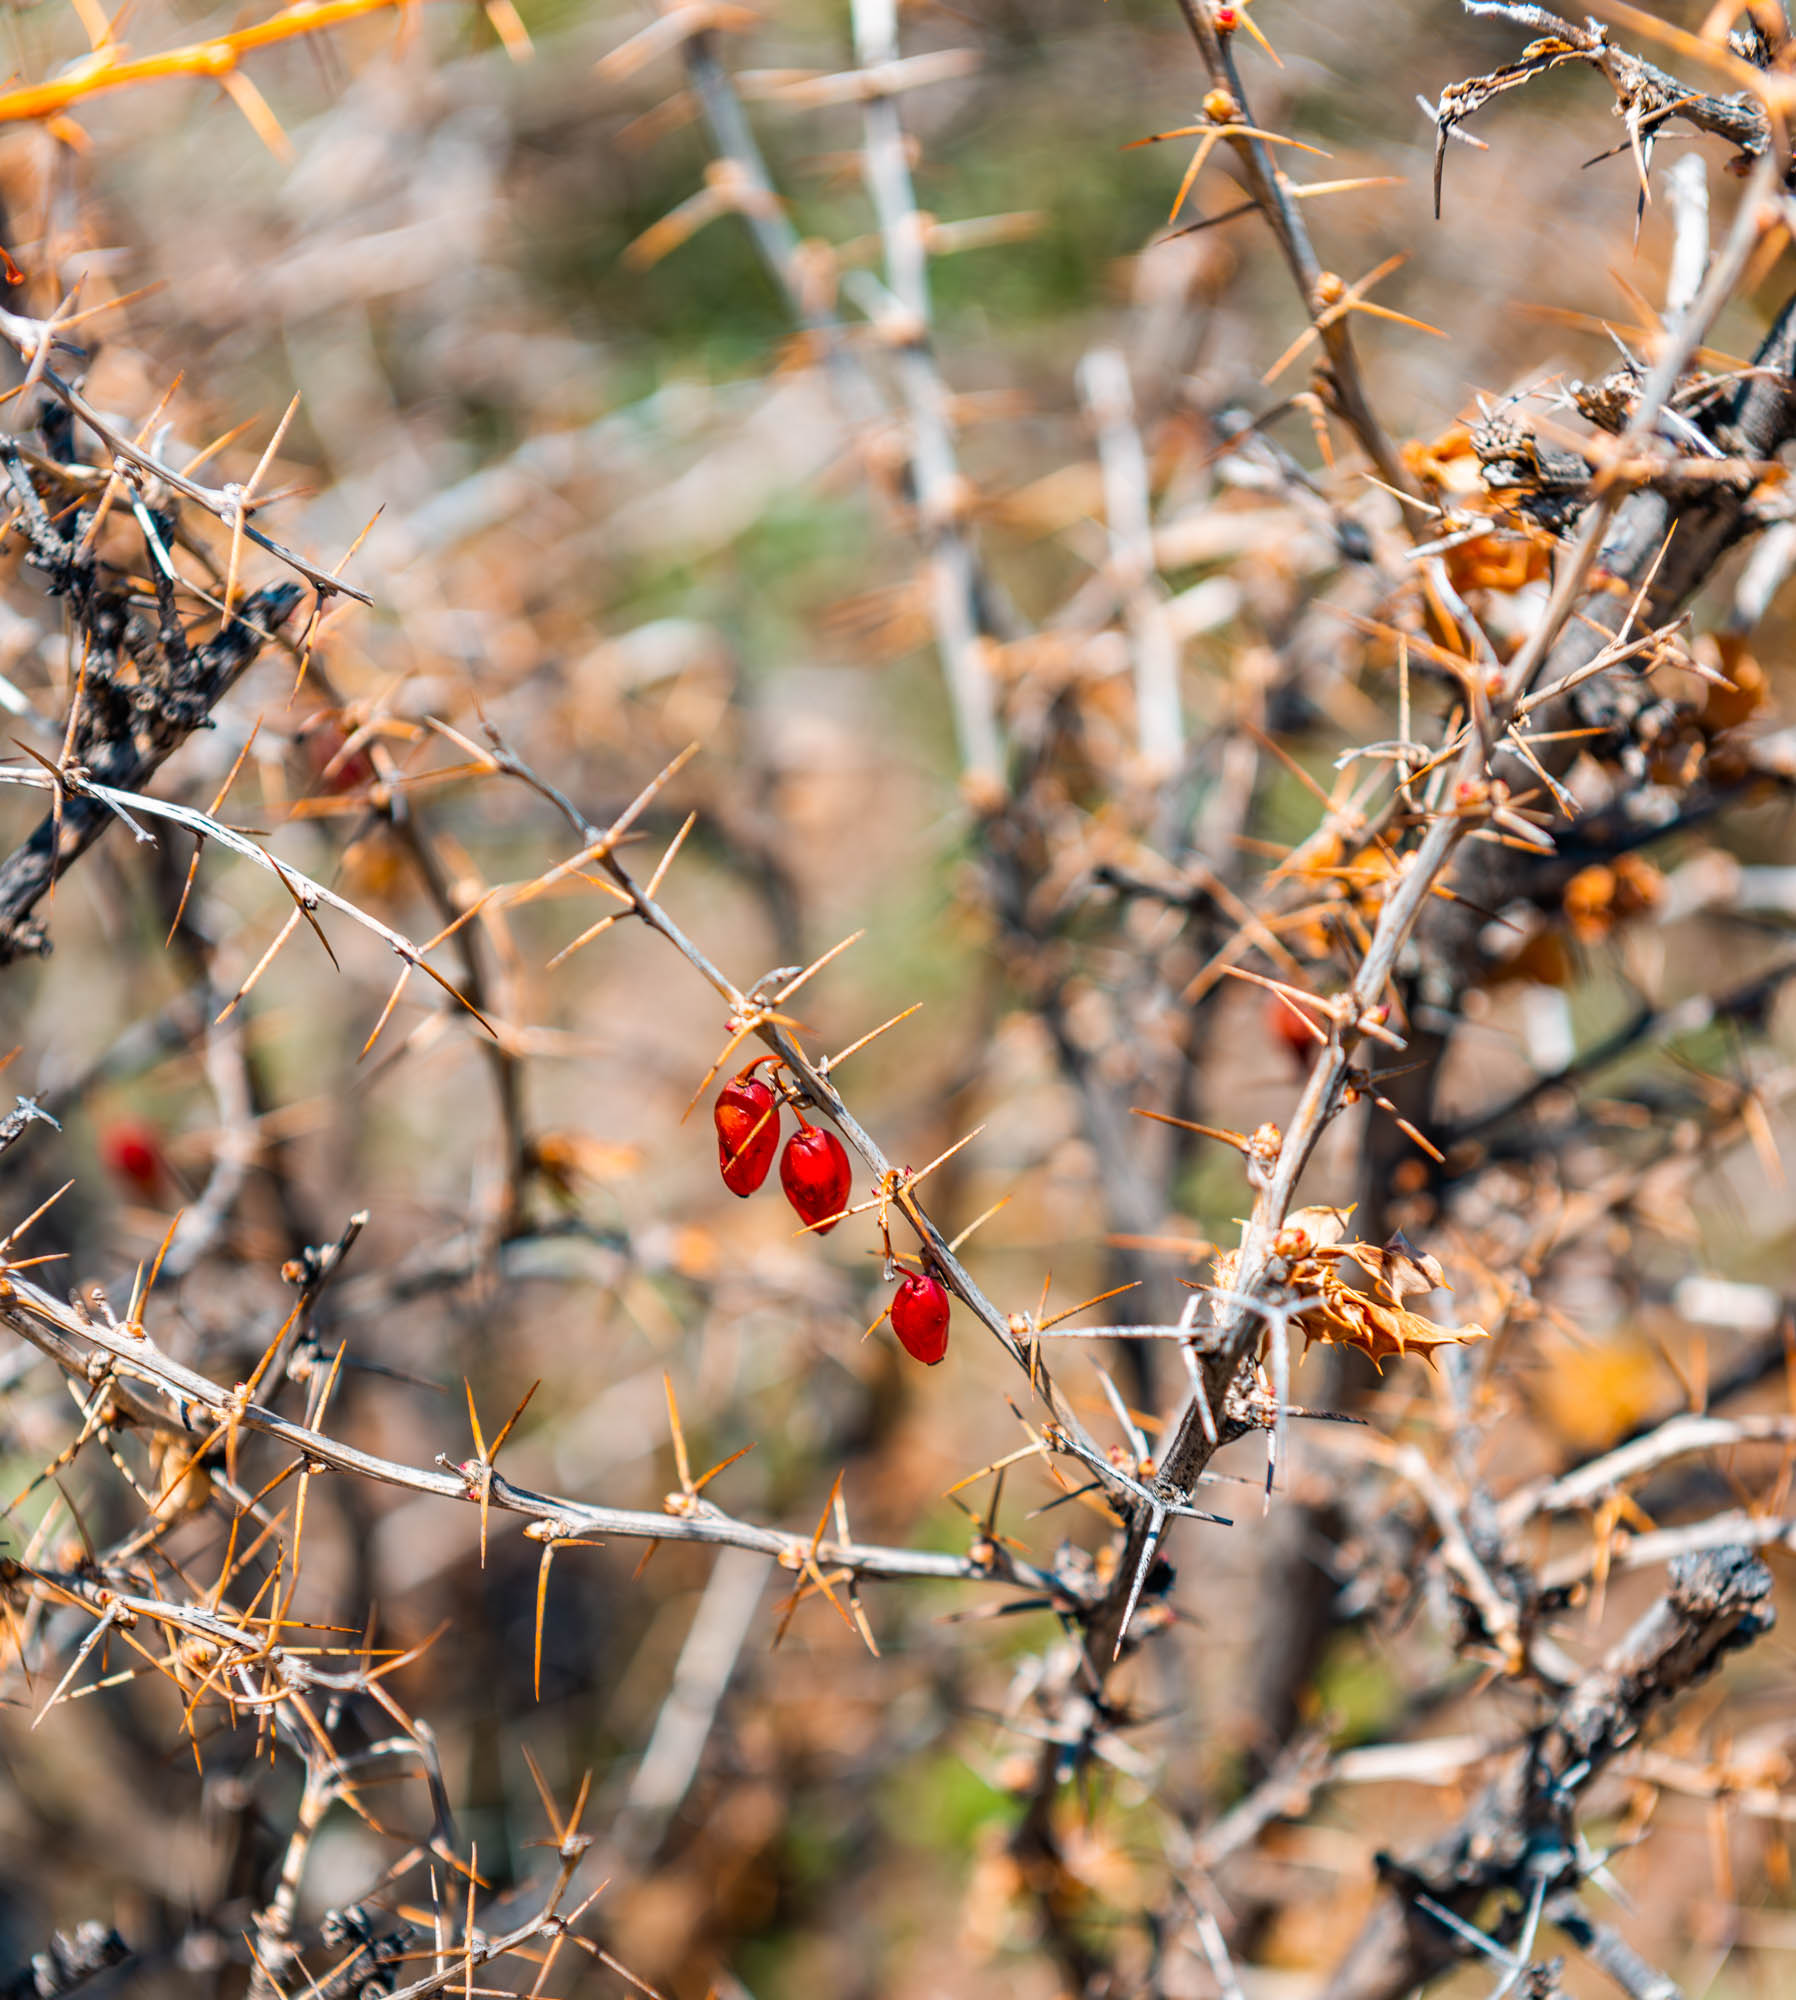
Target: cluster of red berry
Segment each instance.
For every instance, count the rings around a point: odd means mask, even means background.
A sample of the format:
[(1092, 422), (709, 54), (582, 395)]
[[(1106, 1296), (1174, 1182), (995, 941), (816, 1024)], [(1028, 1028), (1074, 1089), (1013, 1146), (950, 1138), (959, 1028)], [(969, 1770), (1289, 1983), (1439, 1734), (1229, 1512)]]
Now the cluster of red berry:
[[(723, 1087), (714, 1107), (721, 1176), (729, 1191), (746, 1199), (766, 1181), (780, 1139), (779, 1103), (772, 1085), (755, 1072), (776, 1059), (762, 1056)], [(798, 1128), (787, 1141), (780, 1167), (781, 1186), (794, 1210), (815, 1234), (827, 1234), (843, 1218), (852, 1186), (852, 1168), (846, 1151), (836, 1134), (810, 1123), (795, 1103)], [(928, 1366), (941, 1362), (947, 1350), (950, 1314), (949, 1293), (932, 1272), (907, 1273), (888, 1309), (894, 1331), (909, 1355)]]

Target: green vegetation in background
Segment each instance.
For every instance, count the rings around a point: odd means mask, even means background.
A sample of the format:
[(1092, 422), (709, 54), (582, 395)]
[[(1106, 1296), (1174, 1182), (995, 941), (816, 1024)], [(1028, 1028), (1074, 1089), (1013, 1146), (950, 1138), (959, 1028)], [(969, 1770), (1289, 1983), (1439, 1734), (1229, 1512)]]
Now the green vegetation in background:
[(876, 1794), (876, 1811), (893, 1842), (934, 1858), (957, 1855), (971, 1857), (979, 1829), (995, 1820), (1007, 1822), (1014, 1809), (1007, 1795), (990, 1784), (953, 1751), (944, 1749), (931, 1756), (901, 1762), (890, 1771)]
[(1403, 1704), (1404, 1690), (1396, 1674), (1363, 1634), (1347, 1631), (1329, 1646), (1314, 1681), (1320, 1712), (1330, 1729), (1333, 1745), (1343, 1747), (1378, 1740), (1392, 1727)]
[(1199, 1234), (1217, 1244), (1233, 1244), (1239, 1237), (1240, 1225), (1252, 1203), (1252, 1193), (1244, 1184), (1240, 1156), (1231, 1148), (1212, 1143), (1200, 1144), (1176, 1193), (1178, 1212), (1190, 1220)]
[[(1062, 87), (1067, 50), (1062, 46), (991, 52), (968, 106), (947, 131), (931, 135), (916, 185), (919, 207), (947, 221), (1030, 209), (1045, 218), (1040, 233), (1029, 241), (938, 259), (931, 266), (939, 335), (946, 346), (992, 319), (1008, 332), (1089, 312), (1109, 294), (1109, 267), (1150, 240), (1164, 224), (1174, 176), (1172, 157), (1119, 151), (1111, 98), (1099, 90), (1070, 100)], [(693, 127), (640, 153), (608, 154), (576, 200), (556, 201), (520, 247), (525, 280), (592, 326), (611, 345), (615, 361), (646, 387), (662, 370), (694, 367), (719, 377), (759, 368), (793, 329), (789, 311), (741, 219), (714, 220), (646, 272), (621, 261), (627, 244), (700, 188), (709, 155), (701, 130)], [(822, 182), (811, 158), (825, 144), (859, 145), (858, 122), (825, 131), (817, 121), (751, 104), (748, 109), (773, 177), (801, 234), (842, 243), (871, 235), (876, 224), (857, 177)], [(1170, 123), (1187, 115), (1170, 92), (1164, 106), (1145, 96), (1143, 119), (1164, 109)], [(1116, 41), (1087, 34), (1094, 62), (1103, 62)]]

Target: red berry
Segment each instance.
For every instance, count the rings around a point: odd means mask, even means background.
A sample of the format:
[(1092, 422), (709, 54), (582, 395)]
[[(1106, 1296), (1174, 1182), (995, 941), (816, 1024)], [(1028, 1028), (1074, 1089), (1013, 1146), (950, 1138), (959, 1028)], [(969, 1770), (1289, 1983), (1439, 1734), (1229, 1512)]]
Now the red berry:
[(852, 1168), (844, 1146), (833, 1132), (803, 1123), (788, 1141), (781, 1159), (781, 1184), (789, 1202), (805, 1223), (813, 1226), (814, 1234), (825, 1235), (837, 1225), (852, 1189)]
[(890, 1307), (891, 1324), (900, 1342), (913, 1358), (927, 1365), (936, 1365), (946, 1356), (951, 1303), (946, 1289), (932, 1274), (920, 1273), (907, 1276), (899, 1288)]
[(154, 1195), (161, 1185), (164, 1168), (158, 1136), (152, 1127), (137, 1120), (122, 1120), (107, 1128), (101, 1137), (101, 1156), (108, 1170), (146, 1196)]
[(327, 792), (340, 795), (354, 791), (372, 782), (376, 774), (369, 756), (360, 747), (345, 757), (341, 754), (350, 740), (349, 736), (336, 720), (324, 714), (316, 725), (302, 732), (305, 749), (315, 777)]
[(765, 1180), (778, 1147), (779, 1125), (777, 1106), (772, 1088), (758, 1077), (744, 1076), (729, 1082), (720, 1093), (714, 1108), (721, 1176), (730, 1191), (744, 1198), (756, 1191)]
[(1264, 1017), (1269, 1032), (1290, 1057), (1299, 1075), (1307, 1075), (1321, 1042), (1316, 1035), (1310, 1032), (1295, 1005), (1284, 1001), (1276, 993), (1267, 993)]

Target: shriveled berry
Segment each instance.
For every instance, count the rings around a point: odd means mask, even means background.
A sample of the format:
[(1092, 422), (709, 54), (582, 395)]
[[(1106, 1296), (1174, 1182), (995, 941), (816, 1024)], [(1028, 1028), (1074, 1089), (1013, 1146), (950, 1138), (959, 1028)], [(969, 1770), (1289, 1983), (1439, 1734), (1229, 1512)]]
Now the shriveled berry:
[(816, 1126), (802, 1125), (788, 1141), (781, 1159), (781, 1185), (795, 1212), (821, 1236), (834, 1228), (847, 1204), (852, 1186), (852, 1168), (844, 1146), (835, 1133)]
[(756, 1076), (736, 1078), (720, 1091), (714, 1110), (722, 1178), (730, 1191), (744, 1198), (756, 1191), (766, 1178), (779, 1145), (779, 1118), (772, 1088)]
[(904, 1348), (913, 1358), (926, 1365), (935, 1365), (944, 1358), (948, 1345), (950, 1302), (948, 1291), (932, 1274), (920, 1273), (907, 1276), (894, 1297), (889, 1313), (893, 1329)]

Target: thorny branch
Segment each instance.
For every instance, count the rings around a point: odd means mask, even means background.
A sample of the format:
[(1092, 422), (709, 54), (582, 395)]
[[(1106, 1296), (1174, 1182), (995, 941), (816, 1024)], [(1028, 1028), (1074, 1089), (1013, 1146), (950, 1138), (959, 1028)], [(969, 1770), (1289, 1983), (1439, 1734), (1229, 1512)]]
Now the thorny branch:
[(1468, 1923), (1498, 1889), (1518, 1898), (1496, 1933), (1501, 1943), (1517, 1936), (1516, 1906), (1525, 1907), (1536, 1880), (1551, 1894), (1575, 1889), (1582, 1872), (1571, 1831), (1575, 1803), (1611, 1760), (1636, 1740), (1656, 1709), (1714, 1674), (1724, 1658), (1770, 1630), (1771, 1574), (1758, 1559), (1735, 1547), (1673, 1564), (1670, 1589), (1561, 1702), (1455, 1829), (1413, 1863), (1384, 1862), (1384, 1872), (1396, 1892), (1396, 1907), (1381, 1908), (1327, 1988), (1328, 2000), (1394, 2000), (1469, 1954), (1466, 1936), (1440, 1919), (1443, 1910)]
[(815, 1555), (865, 1575), (886, 1577), (988, 1578), (1052, 1587), (1049, 1579), (1000, 1551), (989, 1561), (922, 1551), (888, 1550), (766, 1529), (732, 1519), (706, 1500), (672, 1516), (634, 1512), (536, 1493), (475, 1462), (459, 1464), (443, 1458), (439, 1470), (408, 1466), (333, 1440), (191, 1370), (160, 1351), (147, 1334), (126, 1324), (111, 1326), (56, 1300), (13, 1272), (2, 1280), (0, 1319), (78, 1379), (89, 1379), (95, 1353), (111, 1359), (101, 1372), (135, 1422), (209, 1439), (240, 1430), (266, 1437), (296, 1453), (295, 1466), (329, 1468), (431, 1496), (522, 1514), (540, 1526), (543, 1535), (574, 1540), (585, 1534), (703, 1542), (750, 1548), (795, 1569)]

